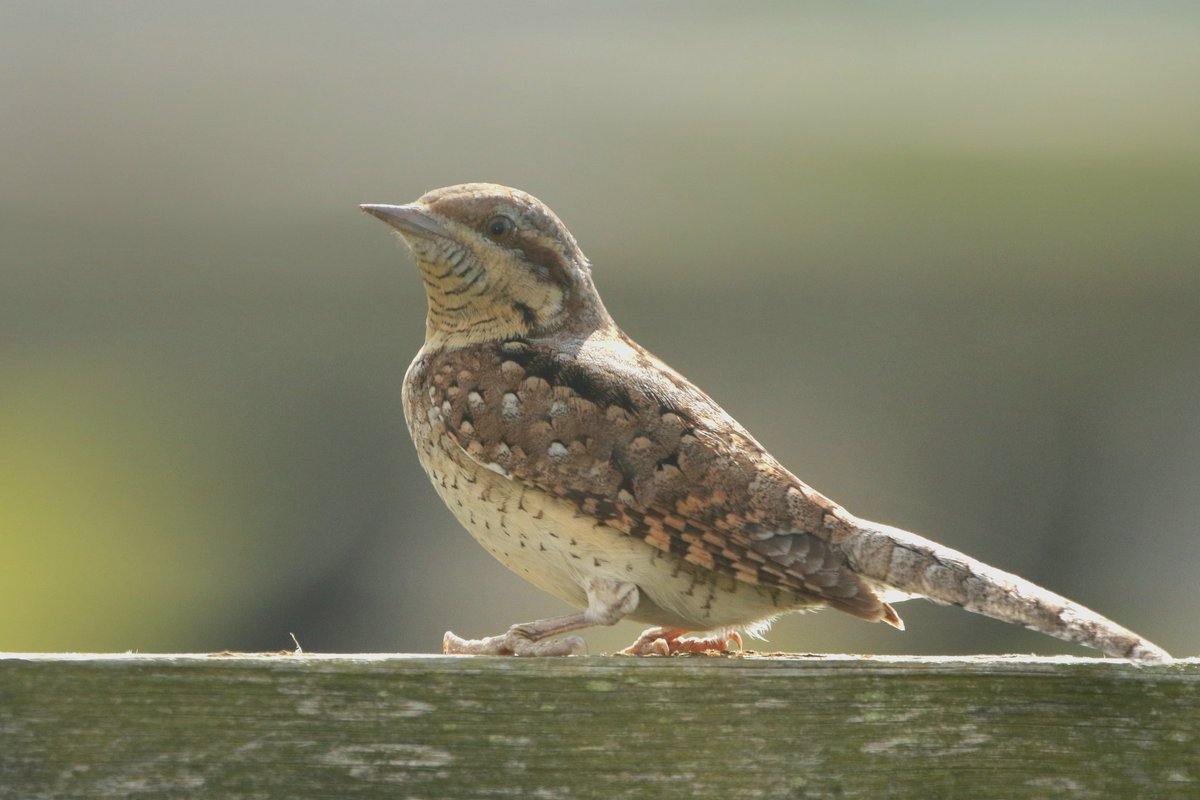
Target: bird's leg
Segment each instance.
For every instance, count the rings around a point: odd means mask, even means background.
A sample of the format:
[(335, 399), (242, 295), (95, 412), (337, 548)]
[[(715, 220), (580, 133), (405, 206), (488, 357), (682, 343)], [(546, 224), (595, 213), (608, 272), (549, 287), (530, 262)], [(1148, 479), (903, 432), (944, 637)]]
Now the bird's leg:
[(729, 652), (735, 648), (740, 651), (743, 646), (740, 634), (736, 631), (704, 637), (684, 637), (685, 630), (656, 627), (645, 630), (634, 643), (620, 653), (627, 655), (669, 655), (679, 653), (701, 653), (710, 651)]
[(446, 632), (443, 642), (443, 651), (447, 654), (541, 656), (579, 655), (586, 653), (586, 645), (582, 637), (574, 636), (558, 639), (550, 638), (572, 631), (598, 625), (613, 625), (636, 608), (639, 598), (637, 585), (594, 577), (587, 586), (588, 608), (576, 613), (513, 625), (505, 634), (474, 640), (463, 639), (451, 632)]

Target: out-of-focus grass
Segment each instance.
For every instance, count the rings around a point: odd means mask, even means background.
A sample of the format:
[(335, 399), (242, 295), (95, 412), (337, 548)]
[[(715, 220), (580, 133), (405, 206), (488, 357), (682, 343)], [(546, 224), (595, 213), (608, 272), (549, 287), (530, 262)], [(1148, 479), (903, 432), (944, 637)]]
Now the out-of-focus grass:
[(198, 636), (209, 637), (218, 624), (218, 613), (230, 613), (256, 593), (256, 577), (247, 570), (248, 556), (259, 544), (238, 469), (227, 439), (213, 435), (223, 424), (207, 415), (201, 403), (173, 392), (145, 370), (98, 350), (6, 362), (0, 398), (0, 533), (6, 566), (0, 586), (4, 642), (11, 648), (88, 650), (124, 642), (128, 649), (185, 647)]

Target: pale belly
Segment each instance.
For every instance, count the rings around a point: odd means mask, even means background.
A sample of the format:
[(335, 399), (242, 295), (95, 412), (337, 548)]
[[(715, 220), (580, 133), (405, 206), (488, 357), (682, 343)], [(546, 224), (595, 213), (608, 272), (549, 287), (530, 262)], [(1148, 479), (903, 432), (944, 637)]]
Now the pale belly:
[(571, 503), (529, 488), (473, 461), (459, 449), (453, 458), (447, 448), (458, 448), (443, 436), (444, 446), (433, 445), (433, 437), (440, 435), (437, 409), (431, 408), (412, 430), (421, 462), (442, 499), (471, 535), (500, 562), (533, 584), (578, 608), (588, 605), (584, 588), (593, 577), (635, 583), (639, 588), (639, 604), (627, 618), (652, 625), (696, 631), (752, 627), (786, 612), (809, 606), (803, 599), (776, 589), (749, 584), (696, 567), (682, 559), (580, 514)]

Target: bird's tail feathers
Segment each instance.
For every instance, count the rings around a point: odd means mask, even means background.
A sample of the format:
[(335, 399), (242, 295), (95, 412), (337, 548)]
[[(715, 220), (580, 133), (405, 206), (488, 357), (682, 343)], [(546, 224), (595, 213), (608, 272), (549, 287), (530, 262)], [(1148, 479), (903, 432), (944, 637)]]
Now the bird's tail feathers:
[(939, 603), (952, 604), (997, 620), (1018, 624), (1049, 635), (1096, 649), (1108, 655), (1143, 663), (1165, 663), (1171, 661), (1170, 655), (1152, 643), (1085, 607), (1012, 574), (1000, 570), (922, 537), (896, 528), (860, 520), (856, 532), (840, 544), (851, 565), (860, 575), (879, 586), (884, 593), (890, 590), (922, 596)]

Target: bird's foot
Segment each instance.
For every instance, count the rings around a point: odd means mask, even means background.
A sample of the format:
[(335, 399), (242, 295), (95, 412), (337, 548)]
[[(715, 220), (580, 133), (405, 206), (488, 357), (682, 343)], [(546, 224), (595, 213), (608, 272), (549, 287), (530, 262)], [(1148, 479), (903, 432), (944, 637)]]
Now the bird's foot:
[(443, 651), (447, 654), (539, 656), (586, 655), (586, 644), (580, 636), (558, 637), (565, 633), (596, 625), (613, 625), (636, 608), (639, 596), (636, 584), (597, 578), (590, 581), (586, 588), (588, 607), (581, 612), (514, 625), (504, 634), (476, 640), (466, 640), (448, 631), (443, 637)]
[(620, 652), (625, 655), (635, 655), (639, 656), (656, 655), (664, 656), (682, 653), (704, 653), (714, 651), (723, 653), (735, 650), (740, 651), (743, 647), (741, 636), (737, 631), (705, 637), (684, 637), (686, 631), (674, 629), (652, 628), (643, 632), (633, 644)]
[(477, 639), (464, 639), (449, 631), (445, 633), (443, 640), (443, 650), (445, 654), (522, 656), (550, 656), (581, 655), (586, 653), (586, 644), (580, 636), (571, 636), (558, 639), (533, 640), (525, 625), (514, 625), (505, 634)]

